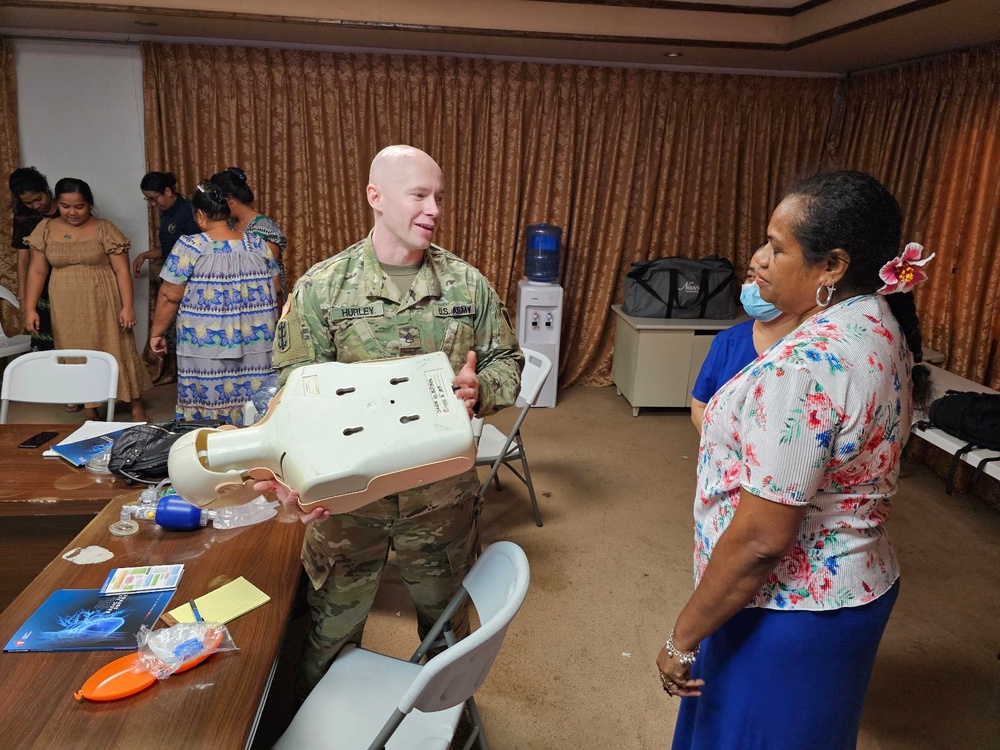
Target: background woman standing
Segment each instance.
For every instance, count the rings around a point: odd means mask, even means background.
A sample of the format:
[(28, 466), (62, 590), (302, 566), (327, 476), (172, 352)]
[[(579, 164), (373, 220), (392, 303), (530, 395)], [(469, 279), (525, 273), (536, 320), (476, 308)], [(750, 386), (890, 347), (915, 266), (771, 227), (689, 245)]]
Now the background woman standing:
[(162, 283), (150, 332), (153, 351), (159, 353), (167, 351), (163, 333), (177, 315), (178, 392), (176, 410), (177, 420), (218, 419), (241, 426), (243, 406), (264, 383), (272, 371), (271, 354), (278, 312), (276, 302), (277, 264), (261, 238), (229, 228), (229, 205), (225, 193), (209, 181), (200, 183), (191, 199), (201, 233), (181, 238), (173, 247), (161, 273)]
[[(16, 295), (23, 312), (27, 292), (28, 272), (31, 254), (25, 240), (43, 219), (58, 217), (59, 211), (45, 176), (33, 167), (23, 167), (13, 171), (9, 178), (9, 187), (14, 199), (11, 246), (17, 251), (17, 286)], [(38, 297), (37, 308), (39, 319), (38, 331), (31, 334), (31, 351), (52, 350), (53, 342), (48, 291), (48, 278)], [(79, 411), (81, 407), (77, 405), (66, 405), (69, 411)]]
[[(117, 359), (119, 366), (118, 399), (130, 402), (133, 421), (147, 421), (140, 395), (148, 388), (148, 377), (136, 351), (133, 332), (136, 320), (133, 303), (133, 289), (128, 256), (130, 242), (112, 222), (93, 216), (93, 194), (88, 184), (80, 179), (64, 178), (56, 182), (55, 195), (60, 217), (41, 221), (26, 241), (32, 250), (25, 306), (25, 319), (28, 330), (39, 331), (40, 319), (36, 306), (51, 268), (49, 287), (55, 348), (89, 349), (110, 353)], [(96, 404), (87, 404), (87, 419), (99, 419)]]
[[(140, 186), (145, 201), (160, 212), (158, 234), (159, 248), (154, 248), (138, 255), (133, 262), (133, 273), (138, 279), (144, 262), (149, 261), (149, 313), (152, 320), (160, 284), (160, 274), (164, 261), (178, 239), (184, 235), (195, 234), (200, 231), (195, 221), (191, 204), (185, 197), (177, 192), (177, 181), (173, 174), (168, 172), (148, 172), (141, 181)], [(161, 356), (153, 352), (148, 341), (142, 351), (142, 359), (153, 380), (154, 385), (176, 382), (176, 334), (172, 323), (164, 334), (167, 345), (167, 352)]]
[(278, 264), (280, 281), (278, 302), (279, 308), (283, 306), (286, 292), (285, 287), (285, 272), (283, 262), (283, 254), (287, 248), (287, 238), (276, 222), (259, 212), (253, 207), (254, 195), (248, 184), (245, 172), (240, 167), (229, 167), (225, 171), (217, 173), (211, 177), (211, 182), (221, 188), (228, 198), (231, 216), (230, 227), (238, 231), (254, 234), (264, 240)]

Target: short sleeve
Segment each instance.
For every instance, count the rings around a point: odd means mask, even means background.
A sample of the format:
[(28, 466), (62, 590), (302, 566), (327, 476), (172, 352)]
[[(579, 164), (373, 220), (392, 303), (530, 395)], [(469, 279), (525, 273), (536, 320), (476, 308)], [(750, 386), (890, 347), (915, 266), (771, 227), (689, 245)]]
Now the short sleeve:
[(160, 277), (164, 281), (178, 285), (185, 285), (191, 277), (196, 263), (201, 254), (199, 250), (192, 241), (191, 236), (182, 236), (177, 241), (164, 262)]
[(278, 263), (275, 259), (271, 251), (267, 246), (264, 239), (251, 232), (244, 234), (246, 244), (248, 248), (260, 254), (264, 258), (267, 268), (267, 273), (271, 276), (279, 276), (281, 271)]
[(718, 381), (717, 377), (718, 369), (721, 365), (719, 353), (721, 346), (721, 340), (717, 337), (713, 341), (693, 387), (691, 394), (694, 399), (706, 404), (718, 390)]
[(106, 255), (115, 254), (128, 253), (131, 246), (130, 241), (111, 221), (101, 220), (100, 225), (100, 239)]
[(841, 421), (838, 410), (825, 389), (804, 366), (791, 366), (773, 363), (761, 369), (741, 409), (739, 442), (742, 449), (746, 480), (741, 484), (748, 492), (768, 500), (789, 505), (808, 505), (819, 488), (830, 460), (832, 446)]
[(270, 242), (278, 246), (279, 250), (283, 253), (287, 246), (287, 238), (276, 222), (266, 216), (260, 215), (249, 224), (247, 231), (259, 237), (265, 241)]
[(23, 241), (26, 247), (45, 252), (47, 244), (48, 232), (50, 219), (43, 219)]

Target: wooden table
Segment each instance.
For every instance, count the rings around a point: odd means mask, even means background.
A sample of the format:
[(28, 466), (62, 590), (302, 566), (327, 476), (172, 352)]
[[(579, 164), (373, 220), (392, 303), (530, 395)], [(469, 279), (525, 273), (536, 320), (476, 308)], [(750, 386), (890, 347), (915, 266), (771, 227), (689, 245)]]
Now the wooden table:
[(134, 696), (115, 702), (76, 702), (72, 696), (95, 671), (125, 653), (121, 651), (100, 651), (0, 654), (0, 746), (43, 750), (71, 748), (134, 749), (174, 748), (223, 750), (250, 746), (289, 618), (300, 572), (299, 554), (305, 526), (284, 511), (268, 522), (240, 529), (216, 530), (210, 526), (195, 532), (168, 532), (148, 521), (140, 521), (140, 531), (129, 537), (113, 537), (107, 527), (119, 517), (122, 502), (115, 500), (96, 516), (71, 543), (70, 548), (98, 545), (115, 553), (107, 562), (81, 566), (56, 557), (0, 616), (0, 636), (4, 644), (51, 592), (61, 588), (99, 588), (111, 567), (151, 564), (185, 563), (185, 573), (168, 609), (205, 593), (241, 575), (269, 595), (272, 601), (232, 621), (228, 626), (239, 651), (214, 655), (197, 668), (171, 677)]
[[(69, 515), (93, 515), (101, 511), (109, 500), (131, 489), (120, 477), (94, 474), (81, 467), (76, 467), (60, 457), (47, 458), (42, 455), (51, 445), (64, 439), (76, 428), (72, 425), (60, 424), (0, 424), (0, 516)], [(55, 431), (60, 434), (47, 444), (35, 449), (23, 449), (16, 447), (24, 440), (42, 431)]]
[[(94, 474), (81, 467), (75, 467), (60, 457), (47, 458), (42, 455), (52, 444), (66, 438), (77, 426), (67, 424), (0, 424), (0, 558), (3, 574), (0, 578), (0, 611), (6, 607), (58, 552), (62, 550), (109, 501), (133, 490), (119, 477)], [(37, 449), (22, 449), (17, 447), (20, 442), (42, 431), (57, 431), (59, 436)]]

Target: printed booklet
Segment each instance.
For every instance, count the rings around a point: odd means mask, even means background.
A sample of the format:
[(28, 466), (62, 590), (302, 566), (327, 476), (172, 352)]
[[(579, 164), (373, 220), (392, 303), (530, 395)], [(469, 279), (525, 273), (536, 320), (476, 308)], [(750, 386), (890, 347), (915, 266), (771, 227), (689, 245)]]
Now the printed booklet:
[(97, 589), (65, 589), (55, 591), (28, 619), (2, 649), (6, 652), (27, 652), (101, 650), (136, 650), (138, 646), (136, 636), (142, 625), (152, 628), (172, 597), (173, 590), (127, 594), (102, 597)]
[(139, 566), (112, 569), (100, 590), (102, 596), (124, 593), (132, 593), (146, 591), (158, 591), (176, 588), (183, 573), (184, 564), (168, 564), (162, 565)]
[(63, 442), (52, 446), (51, 450), (77, 466), (83, 466), (89, 459), (102, 453), (113, 444), (115, 440), (126, 428), (122, 428), (108, 433), (72, 442)]

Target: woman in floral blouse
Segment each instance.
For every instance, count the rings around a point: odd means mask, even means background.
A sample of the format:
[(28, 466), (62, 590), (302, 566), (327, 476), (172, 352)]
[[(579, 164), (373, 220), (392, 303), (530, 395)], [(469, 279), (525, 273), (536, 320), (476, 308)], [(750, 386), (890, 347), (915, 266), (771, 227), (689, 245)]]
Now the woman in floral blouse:
[(898, 593), (898, 563), (884, 525), (898, 481), (902, 446), (909, 433), (914, 399), (923, 400), (929, 385), (925, 369), (912, 367), (920, 357), (920, 342), (911, 295), (903, 293), (924, 277), (919, 245), (909, 245), (900, 256), (901, 210), (893, 196), (870, 175), (842, 170), (808, 177), (790, 189), (770, 218), (767, 246), (757, 255), (760, 296), (800, 322), (797, 329), (721, 387), (706, 407), (699, 460), (695, 518), (695, 589), (656, 660), (662, 685), (669, 694), (683, 696), (673, 748), (855, 749), (864, 697), (881, 636)]

